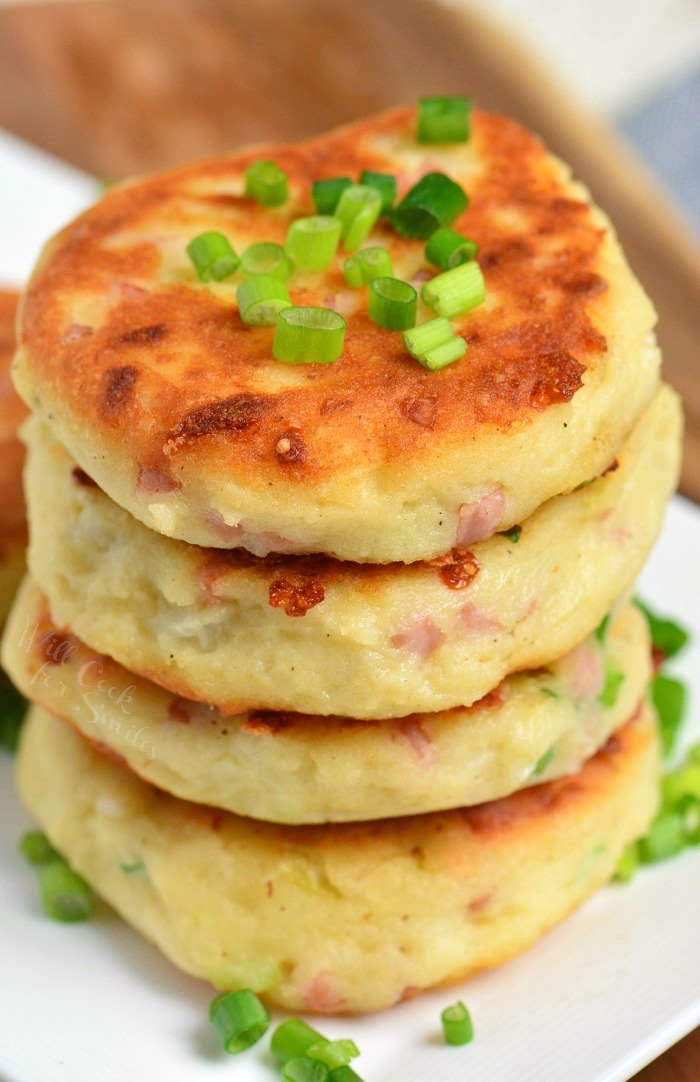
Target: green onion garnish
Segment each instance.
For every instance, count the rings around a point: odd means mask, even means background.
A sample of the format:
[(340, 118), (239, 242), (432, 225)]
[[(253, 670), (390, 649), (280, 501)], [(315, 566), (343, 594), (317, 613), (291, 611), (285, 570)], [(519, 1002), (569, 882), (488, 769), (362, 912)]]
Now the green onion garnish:
[(679, 810), (689, 801), (700, 801), (700, 763), (690, 762), (667, 774), (662, 781), (662, 794), (664, 806)]
[(425, 248), (425, 255), (428, 260), (443, 270), (448, 270), (475, 259), (479, 250), (477, 244), (456, 231), (448, 227), (443, 227), (436, 230), (430, 237)]
[(331, 309), (314, 307), (289, 307), (279, 313), (273, 343), (273, 354), (275, 358), (286, 363), (333, 363), (342, 353), (346, 326), (345, 321), (338, 313)]
[(254, 992), (248, 989), (221, 993), (211, 1002), (209, 1010), (209, 1019), (217, 1033), (225, 1050), (232, 1054), (240, 1053), (254, 1044), (263, 1036), (269, 1025), (269, 1014)]
[(392, 224), (398, 233), (409, 238), (426, 240), (439, 227), (449, 225), (465, 210), (468, 204), (468, 198), (461, 186), (442, 173), (434, 172), (423, 176), (395, 208), (391, 215)]
[(352, 1059), (357, 1057), (360, 1053), (355, 1042), (349, 1039), (328, 1040), (323, 1039), (308, 1047), (305, 1054), (312, 1059), (316, 1059), (323, 1063), (331, 1070), (347, 1065)]
[(651, 683), (651, 697), (658, 719), (660, 736), (664, 757), (668, 757), (673, 752), (681, 727), (686, 707), (687, 695), (685, 686), (678, 680), (661, 674), (654, 677)]
[(7, 681), (0, 672), (0, 747), (14, 755), (18, 745), (20, 732), (28, 705), (26, 700), (9, 681)]
[(605, 641), (612, 614), (608, 613), (603, 619), (597, 627), (594, 632), (596, 640), (602, 645)]
[(348, 1065), (344, 1065), (332, 1070), (329, 1075), (329, 1082), (363, 1082), (363, 1079), (355, 1072), (353, 1068)]
[(369, 316), (377, 324), (390, 330), (401, 330), (412, 328), (415, 323), (417, 303), (417, 292), (410, 284), (392, 277), (382, 277), (372, 280), (369, 289)]
[(271, 1037), (271, 1050), (276, 1057), (282, 1061), (304, 1056), (309, 1048), (319, 1042), (326, 1040), (321, 1033), (310, 1026), (302, 1020), (297, 1018), (291, 1018), (278, 1025)]
[(393, 273), (391, 258), (387, 249), (380, 246), (372, 246), (360, 250), (346, 259), (344, 263), (344, 271), (345, 279), (348, 285), (355, 288), (365, 285), (379, 277), (390, 277)]
[(448, 318), (467, 312), (481, 304), (485, 298), (485, 286), (480, 267), (475, 261), (470, 261), (436, 276), (424, 284), (421, 295), (423, 300), (439, 315)]
[(334, 213), (341, 225), (341, 240), (346, 251), (355, 251), (366, 238), (378, 219), (382, 204), (382, 197), (375, 188), (363, 185), (353, 185), (342, 192)]
[(283, 247), (273, 242), (258, 242), (253, 244), (242, 253), (240, 265), (241, 273), (246, 277), (258, 275), (266, 275), (285, 281), (290, 277), (294, 269), (293, 265)]
[(203, 282), (224, 280), (235, 272), (240, 263), (240, 259), (226, 237), (218, 231), (208, 231), (200, 234), (191, 240), (185, 249), (196, 271), (198, 278)]
[(332, 215), (335, 211), (339, 200), (343, 192), (352, 185), (351, 177), (343, 176), (315, 181), (312, 185), (312, 198), (318, 215)]
[(661, 651), (668, 659), (676, 655), (684, 646), (688, 640), (689, 636), (688, 632), (673, 620), (661, 618), (651, 611), (647, 605), (638, 599), (634, 601), (644, 614), (648, 623), (653, 645), (657, 649)]
[(469, 1012), (463, 1002), (459, 1001), (444, 1009), (441, 1014), (441, 1019), (446, 1043), (457, 1046), (469, 1043), (474, 1038), (474, 1028)]
[(274, 207), (282, 204), (288, 199), (288, 181), (286, 173), (275, 162), (267, 160), (256, 160), (245, 171), (245, 194), (264, 205)]
[(633, 877), (640, 863), (639, 844), (636, 842), (627, 846), (624, 850), (620, 858), (614, 874), (614, 881), (621, 883), (628, 883)]
[(615, 705), (619, 694), (619, 691), (625, 678), (624, 673), (608, 665), (605, 670), (603, 689), (598, 696), (598, 701), (604, 706), (609, 708)]
[(328, 1082), (330, 1076), (328, 1067), (323, 1062), (306, 1057), (300, 1057), (286, 1061), (282, 1067), (281, 1076), (283, 1082)]
[(506, 537), (512, 544), (517, 544), (522, 534), (522, 525), (515, 525), (507, 530), (501, 532), (501, 536)]
[(450, 97), (428, 97), (420, 99), (418, 109), (417, 138), (418, 143), (458, 143), (467, 141), (470, 134), (470, 118), (471, 102), (469, 98), (460, 96)]
[(445, 317), (439, 317), (404, 332), (403, 341), (408, 352), (425, 367), (435, 371), (460, 358), (466, 351), (466, 343), (463, 338), (456, 336), (450, 323)]
[(22, 855), (33, 865), (44, 865), (57, 858), (61, 859), (45, 834), (38, 831), (29, 831), (22, 835), (19, 845), (19, 849)]
[(532, 777), (540, 777), (551, 763), (555, 755), (555, 746), (551, 746), (538, 760), (535, 765), (532, 772)]
[(392, 208), (396, 197), (397, 189), (397, 183), (396, 179), (393, 175), (365, 170), (360, 177), (360, 184), (366, 186), (372, 187), (378, 191), (382, 200), (380, 214), (387, 214)]
[(652, 823), (648, 833), (639, 843), (640, 857), (644, 863), (651, 863), (667, 859), (675, 855), (683, 849), (685, 844), (684, 817), (679, 813), (663, 810)]
[(292, 222), (288, 231), (285, 247), (288, 255), (297, 266), (302, 269), (316, 271), (326, 270), (335, 254), (341, 233), (341, 222), (333, 216), (318, 216), (298, 219)]
[(94, 904), (92, 892), (88, 884), (60, 857), (38, 866), (38, 875), (43, 909), (50, 918), (62, 922), (77, 922), (86, 920), (92, 915)]
[(237, 287), (237, 300), (242, 321), (247, 324), (257, 326), (276, 326), (277, 315), (284, 309), (291, 307), (291, 301), (285, 283), (276, 277), (257, 275), (246, 279)]

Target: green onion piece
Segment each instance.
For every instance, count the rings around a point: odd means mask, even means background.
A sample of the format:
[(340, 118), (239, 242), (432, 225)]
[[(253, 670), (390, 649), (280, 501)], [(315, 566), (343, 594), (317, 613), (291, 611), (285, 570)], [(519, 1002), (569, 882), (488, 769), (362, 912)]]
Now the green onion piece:
[(236, 991), (223, 992), (211, 1002), (209, 1010), (209, 1019), (227, 1053), (234, 1054), (240, 1053), (254, 1044), (264, 1035), (269, 1025), (269, 1014), (254, 992), (248, 988)]
[(413, 327), (415, 323), (417, 303), (417, 292), (410, 284), (392, 277), (382, 277), (372, 280), (369, 289), (369, 316), (377, 324), (390, 330), (404, 330)]
[(598, 697), (598, 701), (606, 707), (610, 707), (614, 706), (617, 700), (620, 688), (625, 678), (624, 673), (610, 666), (605, 668), (604, 682), (604, 686)]
[(11, 754), (15, 753), (18, 745), (20, 732), (28, 706), (27, 702), (14, 686), (4, 679), (0, 672), (0, 748), (3, 748)]
[(681, 814), (674, 812), (667, 812), (663, 810), (652, 823), (648, 833), (639, 843), (640, 857), (643, 862), (651, 863), (667, 859), (675, 855), (684, 848), (685, 841), (684, 820)]
[(449, 225), (465, 210), (468, 204), (468, 198), (461, 186), (442, 173), (434, 172), (423, 176), (395, 208), (391, 215), (392, 225), (399, 234), (408, 238), (425, 240), (439, 227)]
[(252, 245), (244, 251), (241, 257), (240, 268), (242, 274), (246, 277), (261, 275), (273, 277), (285, 281), (290, 277), (294, 269), (293, 265), (283, 247), (273, 242), (259, 242)]
[(426, 322), (404, 332), (403, 339), (406, 350), (416, 359), (420, 360), (424, 357), (427, 351), (432, 350), (450, 341), (454, 336), (454, 331), (448, 320), (444, 318), (437, 318)]
[(424, 284), (422, 291), (422, 299), (439, 315), (448, 318), (467, 312), (481, 304), (485, 298), (485, 286), (480, 267), (475, 261), (471, 261), (436, 276)]
[(198, 235), (190, 241), (185, 249), (196, 271), (198, 278), (203, 282), (224, 280), (236, 271), (240, 263), (240, 259), (226, 237), (219, 232), (209, 231)]
[(638, 599), (634, 601), (644, 614), (648, 623), (653, 645), (656, 649), (660, 651), (668, 658), (675, 656), (686, 644), (690, 634), (674, 621), (657, 616), (648, 606)]
[(256, 160), (245, 171), (245, 194), (266, 206), (276, 207), (286, 202), (288, 195), (288, 181), (286, 173), (274, 162), (267, 160)]
[(283, 1082), (328, 1082), (330, 1076), (328, 1067), (323, 1062), (306, 1057), (300, 1057), (288, 1060), (283, 1064), (281, 1075)]
[(366, 285), (378, 277), (390, 277), (393, 273), (391, 258), (387, 249), (380, 246), (372, 246), (360, 250), (346, 259), (344, 263), (344, 273), (347, 284), (354, 288)]
[(664, 806), (673, 810), (681, 810), (688, 800), (695, 802), (700, 800), (700, 763), (690, 762), (676, 770), (669, 773), (662, 779), (662, 794)]
[(446, 143), (460, 143), (469, 140), (471, 102), (469, 98), (460, 96), (451, 97), (428, 97), (420, 99), (418, 108), (417, 141), (424, 144)]
[(686, 756), (687, 761), (691, 763), (700, 763), (700, 741), (690, 746), (687, 751)]
[(555, 755), (555, 746), (551, 746), (538, 760), (535, 765), (532, 772), (532, 777), (538, 777), (544, 773), (544, 772), (551, 763)]
[(355, 251), (366, 238), (378, 219), (382, 204), (381, 194), (374, 188), (363, 185), (353, 185), (342, 192), (334, 214), (341, 224), (341, 240), (346, 251)]
[(385, 215), (392, 209), (397, 193), (397, 182), (394, 175), (365, 170), (362, 173), (359, 181), (361, 185), (373, 188), (378, 192), (382, 200), (381, 205), (380, 214)]
[(630, 844), (624, 849), (619, 861), (613, 877), (616, 882), (626, 883), (632, 880), (640, 862), (639, 843), (635, 842)]
[(323, 1063), (331, 1070), (348, 1064), (352, 1059), (357, 1057), (360, 1053), (355, 1042), (349, 1039), (328, 1040), (324, 1039), (308, 1047), (305, 1054), (312, 1059), (316, 1059)]
[(469, 1012), (463, 1002), (459, 1001), (444, 1009), (441, 1014), (444, 1037), (447, 1044), (458, 1046), (469, 1043), (474, 1038), (474, 1028)]
[(298, 267), (305, 270), (320, 271), (326, 269), (330, 264), (335, 254), (341, 233), (341, 223), (333, 216), (311, 216), (293, 221), (289, 227), (285, 246), (287, 254)]
[(275, 358), (286, 363), (333, 363), (342, 353), (346, 326), (345, 321), (339, 314), (331, 309), (314, 307), (291, 307), (283, 310), (278, 316), (272, 352)]
[(29, 831), (22, 835), (19, 845), (19, 849), (22, 855), (33, 865), (44, 865), (55, 859), (61, 859), (45, 834), (38, 831)]
[(651, 686), (651, 698), (658, 718), (660, 738), (664, 757), (668, 757), (673, 752), (682, 724), (686, 707), (687, 695), (685, 686), (678, 680), (660, 673), (652, 679)]
[(547, 697), (558, 701), (561, 697), (559, 693), (553, 689), (549, 687), (542, 687), (540, 690), (542, 694), (543, 694)]
[(88, 920), (92, 914), (94, 905), (92, 892), (87, 883), (60, 857), (38, 867), (39, 884), (43, 909), (50, 918), (67, 923)]
[(467, 347), (466, 341), (461, 337), (455, 335), (449, 341), (426, 352), (419, 362), (431, 371), (437, 371), (458, 360), (466, 353)]
[(515, 525), (508, 530), (501, 532), (501, 536), (506, 537), (512, 544), (517, 544), (522, 534), (522, 525)]
[(242, 321), (247, 324), (258, 326), (276, 326), (277, 315), (284, 309), (291, 307), (291, 301), (285, 284), (278, 278), (262, 275), (257, 275), (243, 280), (237, 289), (237, 300)]
[(443, 270), (448, 270), (475, 259), (479, 249), (477, 244), (449, 227), (443, 227), (438, 229), (431, 235), (425, 248), (425, 255), (428, 260)]
[(602, 645), (605, 641), (611, 618), (610, 612), (603, 619), (597, 627), (594, 632), (596, 640)]
[(335, 211), (341, 196), (346, 189), (352, 186), (351, 177), (343, 176), (315, 181), (312, 185), (312, 198), (318, 215), (332, 215)]
[(276, 1057), (282, 1061), (304, 1056), (308, 1048), (322, 1041), (326, 1040), (321, 1033), (310, 1026), (302, 1020), (297, 1018), (291, 1018), (280, 1024), (273, 1032), (271, 1038), (271, 1050)]
[(329, 1076), (329, 1082), (363, 1082), (363, 1079), (355, 1072), (353, 1068), (348, 1065), (344, 1065), (332, 1070)]

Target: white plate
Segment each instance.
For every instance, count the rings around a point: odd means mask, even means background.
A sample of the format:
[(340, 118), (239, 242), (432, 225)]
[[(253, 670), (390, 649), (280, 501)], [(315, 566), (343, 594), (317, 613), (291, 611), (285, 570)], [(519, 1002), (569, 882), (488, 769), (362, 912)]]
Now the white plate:
[[(398, 1079), (414, 1082), (622, 1082), (700, 1022), (700, 937), (697, 932), (697, 900), (700, 896), (700, 849), (642, 871), (630, 886), (607, 888), (520, 958), (465, 985), (425, 995), (373, 1018), (325, 1020), (320, 1027), (331, 1036), (353, 1036), (364, 1053), (355, 1066), (367, 1082)], [(235, 1077), (238, 1082), (263, 1082), (277, 1077), (265, 1042), (233, 1061), (219, 1050), (206, 1018), (211, 989), (182, 975), (106, 909), (88, 926), (61, 926), (44, 919), (39, 910), (33, 873), (16, 853), (16, 840), (28, 823), (12, 791), (10, 759), (0, 753), (0, 1082), (144, 1082), (152, 1077), (174, 1082), (198, 1082)], [(0, 133), (0, 280), (17, 281), (26, 274), (44, 234), (63, 223), (94, 195), (94, 181)], [(673, 668), (693, 685), (687, 740), (700, 738), (700, 511), (678, 498), (670, 506), (663, 536), (640, 581), (640, 594), (695, 630), (694, 642)], [(440, 1043), (440, 1008), (460, 997), (468, 1003), (475, 1021), (476, 1041), (465, 1048), (449, 1048)]]

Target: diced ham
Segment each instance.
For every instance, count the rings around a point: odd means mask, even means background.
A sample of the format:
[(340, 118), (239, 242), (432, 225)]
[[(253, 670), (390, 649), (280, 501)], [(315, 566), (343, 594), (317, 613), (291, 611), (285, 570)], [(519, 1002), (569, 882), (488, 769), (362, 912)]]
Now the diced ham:
[(505, 499), (501, 487), (492, 487), (476, 500), (459, 506), (456, 545), (466, 547), (489, 538), (493, 535), (500, 524), (505, 504)]
[(393, 635), (391, 639), (391, 645), (396, 648), (405, 650), (413, 654), (420, 660), (425, 660), (432, 655), (445, 640), (445, 636), (428, 615), (415, 622), (404, 630)]
[(467, 602), (459, 608), (458, 621), (460, 629), (471, 633), (494, 632), (503, 630), (503, 625), (482, 608), (471, 602)]
[(228, 547), (242, 547), (254, 555), (262, 557), (267, 556), (271, 553), (287, 553), (291, 554), (303, 551), (303, 546), (276, 533), (267, 531), (254, 532), (248, 530), (244, 523), (232, 525), (227, 524), (221, 514), (211, 508), (205, 515), (207, 524)]
[(161, 470), (140, 466), (137, 478), (137, 488), (150, 493), (167, 493), (180, 488), (182, 484)]
[(342, 1010), (345, 1002), (335, 989), (330, 975), (324, 971), (314, 977), (306, 986), (302, 992), (302, 1000), (305, 1006), (312, 1012), (329, 1014)]
[(568, 661), (571, 666), (570, 688), (574, 697), (595, 699), (601, 693), (604, 683), (604, 666), (601, 651), (585, 642), (571, 650)]
[(399, 722), (396, 727), (401, 736), (407, 740), (419, 761), (425, 765), (431, 764), (435, 759), (435, 746), (418, 719), (412, 718), (406, 718)]

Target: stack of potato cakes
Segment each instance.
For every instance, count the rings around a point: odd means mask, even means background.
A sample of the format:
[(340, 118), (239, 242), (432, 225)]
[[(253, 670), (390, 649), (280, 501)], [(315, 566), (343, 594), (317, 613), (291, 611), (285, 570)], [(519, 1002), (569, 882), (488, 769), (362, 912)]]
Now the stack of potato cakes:
[[(4, 665), (34, 704), (18, 758), (19, 791), (53, 842), (105, 898), (181, 967), (223, 988), (250, 987), (275, 1004), (324, 1012), (373, 1010), (514, 955), (608, 879), (626, 845), (644, 833), (657, 808), (658, 768), (655, 726), (645, 698), (651, 663), (644, 619), (626, 599), (656, 537), (678, 474), (681, 420), (677, 396), (660, 382), (653, 309), (627, 266), (605, 218), (535, 138), (509, 120), (477, 113), (469, 141), (453, 145), (417, 143), (415, 110), (393, 111), (304, 143), (250, 150), (118, 187), (48, 244), (24, 296), (14, 380), (34, 414), (26, 427), (31, 569), (4, 635)], [(365, 171), (396, 178), (400, 198), (428, 173), (448, 176), (468, 193), (470, 204), (450, 226), (476, 241), (486, 289), (485, 303), (451, 319), (465, 356), (434, 372), (409, 355), (401, 334), (370, 319), (367, 288), (345, 284), (342, 246), (325, 270), (296, 269), (286, 283), (293, 306), (334, 309), (347, 323), (342, 354), (334, 363), (284, 363), (272, 356), (273, 328), (243, 322), (235, 299), (239, 276), (201, 282), (186, 254), (191, 238), (216, 230), (240, 253), (257, 241), (283, 244), (292, 221), (313, 214), (312, 184)], [(395, 277), (417, 287), (439, 275), (419, 241), (380, 218), (366, 242), (387, 249)], [(271, 207), (245, 194), (246, 168), (269, 159), (286, 174), (290, 197)], [(435, 315), (420, 301), (419, 325)]]

